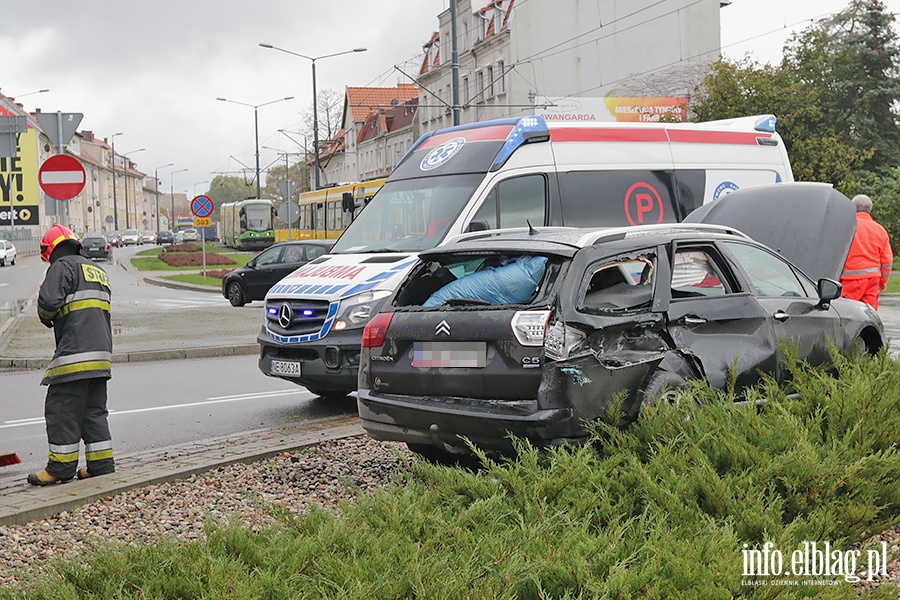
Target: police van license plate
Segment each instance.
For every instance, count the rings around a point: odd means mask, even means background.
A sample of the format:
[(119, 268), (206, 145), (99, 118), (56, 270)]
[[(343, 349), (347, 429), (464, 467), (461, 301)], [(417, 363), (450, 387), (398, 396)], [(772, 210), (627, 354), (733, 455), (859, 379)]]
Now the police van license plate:
[(301, 373), (301, 362), (287, 361), (272, 359), (270, 362), (270, 373), (278, 375), (288, 375), (299, 376)]

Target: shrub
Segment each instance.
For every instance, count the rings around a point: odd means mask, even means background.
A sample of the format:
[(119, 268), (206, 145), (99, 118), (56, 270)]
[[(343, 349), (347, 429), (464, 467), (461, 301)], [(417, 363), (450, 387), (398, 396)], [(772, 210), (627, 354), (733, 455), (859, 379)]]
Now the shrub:
[(181, 243), (183, 244), (172, 245), (163, 248), (163, 253), (171, 253), (194, 252), (201, 252), (202, 248), (200, 244), (192, 243)]

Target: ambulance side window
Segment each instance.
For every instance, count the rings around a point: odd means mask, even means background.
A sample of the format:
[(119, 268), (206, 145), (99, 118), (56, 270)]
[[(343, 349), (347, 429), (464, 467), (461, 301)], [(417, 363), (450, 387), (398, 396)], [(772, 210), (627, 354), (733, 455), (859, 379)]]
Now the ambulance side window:
[(543, 175), (538, 174), (507, 179), (500, 182), (489, 192), (485, 201), (479, 209), (472, 221), (484, 224), (486, 229), (526, 227), (529, 223), (533, 226), (543, 226), (546, 222), (546, 181)]

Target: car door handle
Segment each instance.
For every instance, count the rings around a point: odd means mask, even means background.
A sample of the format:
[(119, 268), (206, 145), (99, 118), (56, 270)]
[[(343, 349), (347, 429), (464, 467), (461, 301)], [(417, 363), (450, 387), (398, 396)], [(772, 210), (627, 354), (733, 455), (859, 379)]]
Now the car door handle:
[(790, 318), (790, 315), (780, 310), (775, 313), (774, 313), (773, 317), (777, 320), (781, 322), (784, 322)]
[(701, 325), (706, 323), (707, 319), (699, 317), (693, 315), (684, 316), (681, 320), (683, 324), (688, 325)]

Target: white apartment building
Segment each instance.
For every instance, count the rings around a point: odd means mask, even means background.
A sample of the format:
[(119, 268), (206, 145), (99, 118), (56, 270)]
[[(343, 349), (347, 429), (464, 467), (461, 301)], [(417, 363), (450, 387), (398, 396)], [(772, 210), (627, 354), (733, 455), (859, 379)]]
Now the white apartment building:
[[(534, 113), (536, 99), (560, 97), (600, 97), (612, 95), (659, 96), (662, 89), (669, 95), (689, 95), (683, 71), (700, 72), (704, 66), (720, 58), (720, 7), (728, 4), (719, 0), (599, 0), (590, 3), (577, 0), (457, 0), (457, 35), (460, 124)], [(422, 133), (452, 125), (451, 10), (439, 14), (439, 29), (424, 46), (425, 56), (419, 74), (419, 122)], [(638, 81), (653, 82), (653, 90), (641, 90)]]

